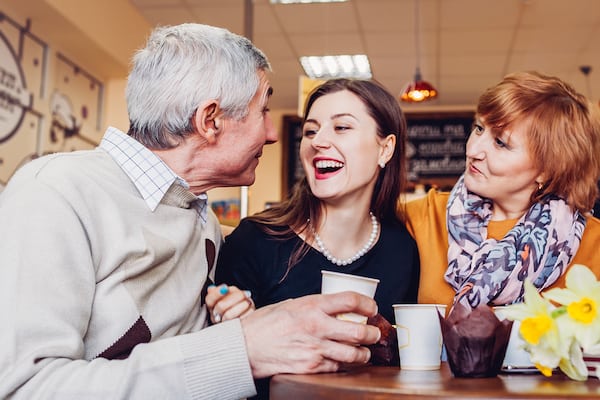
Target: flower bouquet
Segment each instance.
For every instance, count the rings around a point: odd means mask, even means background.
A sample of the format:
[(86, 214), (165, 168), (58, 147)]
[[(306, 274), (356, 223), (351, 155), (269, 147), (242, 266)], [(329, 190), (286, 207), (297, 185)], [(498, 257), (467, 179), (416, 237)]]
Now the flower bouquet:
[[(584, 355), (597, 358), (600, 353), (600, 283), (588, 267), (576, 264), (569, 269), (566, 276), (566, 288), (554, 288), (540, 294), (530, 281), (525, 282), (524, 302), (506, 306), (504, 312), (508, 319), (521, 321), (519, 333), (525, 342), (525, 349), (530, 355), (532, 363), (546, 376), (551, 376), (553, 369), (558, 368), (572, 379), (582, 381), (588, 378), (588, 367), (584, 360)], [(600, 377), (600, 369), (591, 368), (596, 377)]]

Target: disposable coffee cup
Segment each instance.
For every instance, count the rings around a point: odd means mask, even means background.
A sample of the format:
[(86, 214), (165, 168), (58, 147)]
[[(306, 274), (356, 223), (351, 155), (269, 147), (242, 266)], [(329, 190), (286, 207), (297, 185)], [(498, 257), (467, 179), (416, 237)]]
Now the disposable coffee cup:
[(440, 368), (443, 341), (441, 328), (438, 314), (444, 317), (445, 313), (446, 305), (438, 304), (393, 304), (394, 311), (401, 369), (412, 370), (434, 370)]
[[(380, 280), (371, 278), (355, 275), (322, 270), (322, 281), (321, 294), (328, 294), (346, 291), (353, 291), (364, 295), (373, 298)], [(336, 316), (339, 319), (362, 323), (366, 324), (368, 317), (354, 313), (343, 313)]]
[[(536, 370), (535, 366), (531, 361), (529, 353), (524, 349), (526, 344), (519, 334), (520, 325), (520, 321), (514, 320), (512, 326), (509, 341), (502, 367), (502, 371), (509, 372), (518, 372), (532, 370)], [(500, 321), (506, 319), (503, 310), (503, 306), (492, 307), (495, 314)]]

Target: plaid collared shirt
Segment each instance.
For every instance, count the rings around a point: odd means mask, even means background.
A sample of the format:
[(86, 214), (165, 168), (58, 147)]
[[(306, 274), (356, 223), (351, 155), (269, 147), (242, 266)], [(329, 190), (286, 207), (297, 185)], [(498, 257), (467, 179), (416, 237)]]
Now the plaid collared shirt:
[[(99, 147), (105, 150), (128, 176), (134, 184), (150, 209), (154, 211), (165, 195), (170, 186), (175, 182), (189, 190), (189, 184), (173, 171), (155, 154), (136, 140), (115, 128), (109, 127), (106, 131)], [(204, 225), (207, 219), (207, 202), (208, 198), (206, 193), (201, 193), (192, 205), (197, 211)]]

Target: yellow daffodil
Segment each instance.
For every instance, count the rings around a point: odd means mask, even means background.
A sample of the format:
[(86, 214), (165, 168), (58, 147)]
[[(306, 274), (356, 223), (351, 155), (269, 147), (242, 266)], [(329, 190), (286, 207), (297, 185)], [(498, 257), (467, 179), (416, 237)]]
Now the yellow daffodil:
[(524, 340), (528, 343), (533, 345), (537, 345), (542, 337), (546, 334), (551, 330), (553, 325), (553, 321), (551, 317), (546, 314), (541, 314), (534, 316), (525, 318), (522, 322), (520, 328), (520, 333)]
[(561, 327), (568, 336), (573, 335), (586, 353), (590, 351), (600, 343), (600, 284), (591, 270), (583, 265), (576, 264), (571, 267), (567, 273), (566, 280), (566, 288), (563, 289), (559, 288), (551, 289), (544, 293), (545, 298), (565, 307), (566, 311), (565, 315), (561, 316)]
[(588, 376), (583, 357), (584, 352), (593, 355), (600, 355), (600, 283), (590, 269), (582, 265), (574, 265), (567, 271), (565, 288), (556, 288), (546, 291), (541, 296), (529, 281), (524, 282), (525, 294), (523, 303), (515, 304), (505, 307), (504, 314), (510, 319), (521, 321), (520, 334), (526, 344), (525, 350), (529, 352), (531, 361), (546, 376), (551, 376), (553, 369), (557, 367), (573, 380), (586, 380)]
[(524, 285), (525, 290), (524, 295), (524, 302), (507, 306), (502, 310), (507, 319), (522, 321), (519, 332), (526, 344), (526, 349), (530, 354), (531, 360), (542, 373), (549, 376), (554, 368), (558, 367), (561, 359), (568, 357), (568, 344), (561, 343), (559, 339), (559, 331), (552, 314), (555, 308), (550, 302), (541, 296), (531, 282), (526, 281)]
[(567, 311), (570, 317), (576, 321), (585, 324), (591, 324), (597, 317), (597, 306), (596, 301), (587, 297), (584, 297), (578, 301), (574, 301), (567, 306)]

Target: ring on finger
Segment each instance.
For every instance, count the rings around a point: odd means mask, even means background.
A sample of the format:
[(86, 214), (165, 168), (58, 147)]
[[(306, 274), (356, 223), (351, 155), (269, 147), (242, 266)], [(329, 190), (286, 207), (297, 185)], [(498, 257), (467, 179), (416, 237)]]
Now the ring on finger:
[(250, 290), (245, 290), (243, 291), (245, 298), (245, 300), (252, 306), (254, 306), (254, 301), (253, 303), (252, 295)]
[(222, 321), (222, 317), (215, 309), (213, 312), (213, 319), (215, 323), (220, 323)]

